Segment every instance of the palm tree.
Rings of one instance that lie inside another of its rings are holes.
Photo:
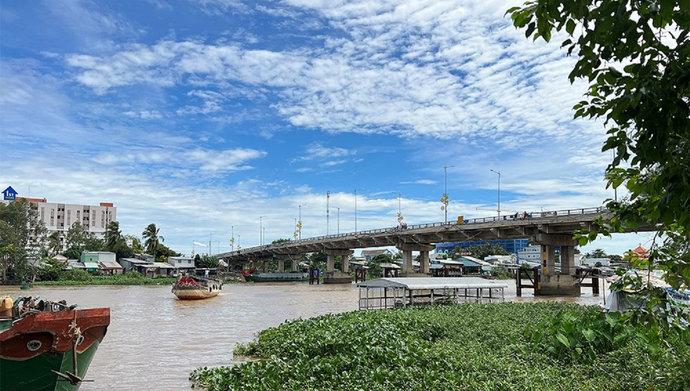
[[[115,221],[111,221],[106,227],[105,238],[105,247],[110,251],[116,252],[119,246],[125,242],[124,238],[120,229],[119,228],[119,222]]]
[[[47,251],[49,256],[53,256],[59,254],[62,250],[62,244],[60,238],[60,233],[56,231],[52,233],[48,236]]]
[[[160,242],[164,242],[164,238],[159,235],[159,230],[154,223],[150,223],[142,233],[142,236],[145,240],[144,245],[146,252],[153,255],[155,260],[155,253],[158,246]]]

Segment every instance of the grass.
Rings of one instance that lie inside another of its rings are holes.
[[[37,281],[33,285],[53,286],[88,285],[171,285],[177,278],[157,278],[153,279],[142,275],[136,272],[132,272],[121,275],[105,276],[95,276],[81,270],[66,271],[57,281]]]

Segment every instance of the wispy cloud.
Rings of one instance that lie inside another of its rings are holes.
[[[257,150],[240,148],[236,149],[221,151],[214,151],[198,149],[190,150],[165,150],[160,148],[153,150],[126,151],[118,153],[104,153],[94,159],[99,163],[110,165],[128,165],[141,163],[146,164],[173,166],[182,166],[189,167],[194,166],[203,171],[235,171],[251,169],[252,167],[246,163],[251,160],[257,159],[265,156],[266,152]]]
[[[432,185],[437,184],[437,182],[432,180],[424,179],[419,179],[421,180],[411,181],[403,181],[399,183],[404,184],[411,184],[428,185]]]

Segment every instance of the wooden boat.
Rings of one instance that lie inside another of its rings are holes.
[[[222,282],[212,279],[194,276],[181,276],[172,286],[172,292],[181,300],[195,300],[206,299],[212,297],[217,296],[222,288]]]
[[[0,297],[0,390],[7,391],[32,390],[77,390],[84,380],[88,368],[98,348],[106,333],[110,320],[110,308],[81,309],[77,310],[75,305],[68,306],[64,301],[56,302],[41,300],[37,297],[20,297],[14,302],[10,297]]]

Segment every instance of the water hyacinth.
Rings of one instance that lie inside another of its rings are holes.
[[[614,344],[594,344],[595,354],[587,353],[583,360],[562,352],[565,347],[557,336],[559,325],[566,325],[572,333],[567,335],[582,346],[571,346],[574,350],[588,344],[595,334],[586,331],[581,338],[574,338],[574,318],[582,317],[582,330],[589,330],[587,321],[597,309],[572,304],[556,303],[502,303],[498,304],[467,304],[455,306],[436,306],[377,311],[362,311],[287,321],[279,326],[261,331],[255,341],[238,347],[234,353],[260,358],[230,367],[200,368],[192,372],[190,379],[193,386],[210,390],[310,390],[314,389],[369,390],[485,390],[489,389],[518,390],[530,389],[591,390],[601,389],[603,385],[612,390],[659,389],[682,389],[678,380],[690,359],[689,339],[687,335],[674,339],[674,344],[659,344],[654,352],[640,342],[649,336],[627,337]],[[555,350],[549,348],[558,343],[562,345]],[[567,319],[559,323],[553,319]],[[636,332],[626,329],[625,333]]]

